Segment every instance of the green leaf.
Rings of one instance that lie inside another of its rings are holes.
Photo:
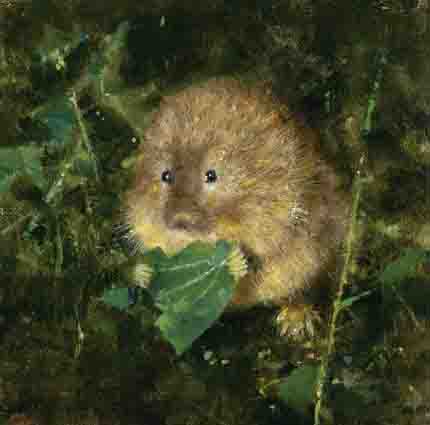
[[[318,365],[305,365],[296,369],[285,379],[280,383],[280,397],[289,407],[305,415],[310,406],[314,403],[315,399],[316,384],[318,373]]]
[[[107,38],[104,48],[93,53],[88,66],[88,76],[94,83],[101,84],[99,88],[104,95],[105,90],[111,94],[122,89],[123,83],[116,77],[112,79],[108,75],[111,68],[119,65],[120,58],[122,57],[122,53],[125,48],[128,33],[130,29],[130,24],[126,21],[120,24],[115,32]]]
[[[96,178],[96,174],[95,169],[94,162],[91,158],[90,154],[82,148],[78,148],[74,157],[71,169],[70,170],[71,174],[76,176],[88,178]]]
[[[61,96],[49,102],[40,110],[35,114],[33,118],[43,123],[48,128],[50,136],[48,143],[63,146],[72,144],[74,132],[77,128],[77,122],[73,108],[73,106],[67,96]]]
[[[89,38],[87,34],[77,31],[72,31],[64,32],[48,24],[44,28],[43,36],[38,46],[34,51],[35,57],[42,66],[50,65],[55,67],[59,70],[63,67],[65,67],[65,61],[68,55],[84,43],[87,43]]]
[[[228,268],[227,260],[233,246],[225,241],[219,241],[215,246],[200,242],[193,243],[174,256],[167,257],[160,248],[146,252],[139,260],[151,266],[154,272],[147,291],[153,299],[156,306],[161,310],[161,314],[156,323],[164,337],[173,345],[178,355],[183,353],[198,337],[216,321],[228,305],[233,294],[235,280]],[[129,288],[116,288],[105,291],[101,299],[106,303],[122,310],[129,308],[133,303],[129,296]],[[143,298],[139,297],[137,302],[141,304]]]
[[[219,241],[215,247],[199,242],[192,244],[174,256],[162,258],[153,253],[143,256],[156,271],[156,276],[147,289],[162,312],[156,323],[163,335],[174,347],[178,355],[182,354],[191,344],[197,338],[217,320],[228,304],[233,294],[234,284],[234,276],[228,271],[227,258],[231,250],[231,245],[224,241]]]
[[[417,267],[425,261],[429,254],[429,251],[418,248],[408,248],[403,251],[403,255],[395,261],[387,265],[383,272],[379,276],[379,280],[386,285],[395,285],[400,283],[406,279],[417,275]]]
[[[349,307],[354,303],[362,298],[363,298],[369,295],[373,292],[372,290],[368,290],[363,292],[358,295],[346,298],[347,299],[342,300],[339,307],[339,311],[345,308]]]
[[[112,288],[105,291],[100,299],[107,304],[113,307],[117,308],[121,310],[125,310],[133,304],[133,300],[129,297],[129,288],[125,287],[121,287],[117,288]]]
[[[43,191],[46,187],[47,183],[43,173],[43,168],[41,162],[41,149],[35,146],[30,145],[28,146],[22,146],[15,148],[0,148],[0,193],[9,190],[15,178],[25,175],[30,177],[32,183]]]

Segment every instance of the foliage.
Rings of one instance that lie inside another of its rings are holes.
[[[41,162],[41,151],[35,145],[31,145],[27,146],[22,146],[15,148],[0,148],[0,192],[7,192],[10,188],[12,184],[18,176],[23,176],[30,177],[33,184],[42,190],[46,189],[46,183]]]
[[[290,407],[298,411],[303,414],[307,413],[314,402],[318,372],[318,367],[315,365],[304,365],[294,370],[293,370],[289,376],[281,382],[279,387],[281,399]]]
[[[345,308],[351,307],[355,302],[370,295],[373,292],[369,290],[361,293],[359,295],[348,297],[342,300],[339,306],[339,311]]]
[[[34,53],[35,62],[39,62],[42,67],[53,66],[58,71],[66,69],[67,57],[69,55],[88,40],[88,36],[80,32],[76,31],[69,33],[63,32],[50,25],[45,25],[42,38]]]
[[[33,314],[37,315],[37,305],[54,306],[56,310],[76,312],[76,326],[85,314],[86,302],[112,283],[121,284],[110,264],[120,265],[121,249],[112,242],[110,230],[112,217],[103,216],[92,206],[103,197],[107,210],[113,211],[115,199],[109,195],[121,193],[124,174],[117,170],[101,173],[103,188],[97,187],[94,170],[95,157],[100,161],[100,151],[104,151],[103,158],[116,157],[119,163],[135,148],[129,142],[126,154],[112,149],[114,143],[100,143],[99,134],[89,131],[96,121],[94,111],[109,106],[135,125],[142,124],[128,111],[120,110],[114,98],[125,95],[119,74],[119,67],[125,64],[122,75],[128,82],[145,81],[158,97],[160,87],[171,87],[208,62],[212,72],[230,72],[257,68],[263,78],[269,76],[290,101],[305,98],[303,107],[310,106],[319,125],[319,106],[324,93],[330,93],[329,126],[337,120],[348,130],[363,121],[362,129],[382,141],[384,155],[396,146],[396,139],[401,140],[402,147],[415,161],[412,167],[426,165],[428,98],[425,89],[420,93],[424,81],[409,52],[415,49],[423,59],[427,57],[428,43],[411,38],[408,28],[415,29],[413,18],[428,15],[427,7],[417,8],[409,17],[406,9],[396,22],[384,18],[384,14],[395,16],[394,5],[375,7],[372,2],[361,11],[360,18],[346,6],[331,8],[311,2],[277,4],[264,6],[213,4],[207,16],[192,5],[190,12],[178,11],[173,14],[167,10],[147,16],[150,6],[143,13],[140,5],[135,6],[153,25],[134,23],[130,27],[134,34],[134,53],[130,50],[129,25],[123,23],[114,34],[105,35],[125,14],[117,12],[127,4],[116,3],[114,14],[109,3],[103,4],[105,15],[101,20],[96,2],[81,12],[72,12],[73,4],[59,7],[66,17],[63,31],[56,14],[51,12],[55,2],[46,2],[43,8],[25,3],[10,3],[1,13],[17,8],[16,19],[6,14],[0,16],[0,21],[5,24],[3,41],[16,40],[15,45],[22,44],[31,55],[31,62],[18,50],[0,48],[1,71],[0,86],[4,93],[0,101],[3,115],[0,120],[4,132],[1,139],[10,144],[10,133],[15,132],[20,145],[12,149],[11,145],[0,150],[0,191],[2,195],[22,176],[45,194],[45,202],[55,209],[58,222],[46,214],[47,210],[30,211],[31,224],[25,229],[27,215],[16,221],[16,225],[0,229],[8,238],[1,245],[3,260],[0,265],[1,273],[8,272],[4,281],[6,289],[1,291],[2,306],[0,328],[9,339],[4,339],[4,366],[9,363],[16,343],[25,342],[24,347],[44,356],[53,343],[42,344],[44,350],[34,349],[36,338],[33,330],[15,336],[15,322],[35,326]],[[119,385],[125,390],[124,368],[130,367],[129,377],[145,376],[145,401],[134,403],[152,412],[158,410],[147,400],[158,400],[159,392],[151,394],[148,375],[164,373],[172,361],[136,367],[130,356],[112,365],[111,353],[101,349],[91,364],[82,361],[80,366],[91,368],[86,382],[101,382],[101,388],[89,395],[85,384],[79,391],[48,391],[39,383],[60,383],[62,379],[51,379],[62,374],[63,370],[41,379],[30,379],[26,373],[18,377],[33,392],[19,396],[19,405],[46,405],[50,413],[60,394],[65,403],[72,410],[72,394],[82,394],[82,399],[96,405],[99,400],[107,400],[107,406],[116,405]],[[415,249],[405,249],[399,258],[388,264],[379,277],[382,284],[396,287],[400,282],[421,274],[427,257]],[[181,287],[170,288],[164,293],[155,285],[150,287],[165,319],[166,334],[172,331],[168,326],[188,315],[177,313],[183,305],[168,308],[177,301],[171,293],[181,293],[188,300],[185,307],[195,308],[192,296],[201,288],[196,286],[190,293]],[[312,373],[306,366],[293,372],[284,385],[289,405],[304,409],[310,405],[309,394],[313,394]],[[384,44],[389,34],[387,45],[394,42],[395,47],[385,56],[386,50],[380,50],[381,64],[386,61],[388,71],[380,83],[376,81],[383,71],[378,68],[366,114],[359,108],[365,104],[363,85],[367,85],[367,65],[375,44]],[[236,423],[236,419],[226,419],[234,410],[225,406],[236,394],[226,396],[222,393],[220,397],[213,398],[212,410],[206,410],[207,403],[200,409],[203,413],[216,411],[217,415],[205,417],[205,423],[219,422]],[[107,302],[127,312],[135,303],[133,288],[118,287],[106,292]],[[349,320],[333,320],[333,330],[342,331],[336,334],[336,354],[326,371],[336,373],[338,359],[342,359],[343,337],[349,342]],[[239,360],[231,369],[232,381],[237,379],[238,363],[252,358],[259,335],[242,332],[249,339],[247,349],[235,354]],[[381,388],[374,390],[383,395],[386,387],[396,388],[402,368],[407,370],[415,359],[408,357],[409,362],[396,368],[388,361],[384,374],[392,367],[394,379],[383,377]],[[22,118],[43,123],[48,133],[48,138],[25,139],[26,126],[21,126]],[[28,362],[21,360],[22,349],[15,351],[22,364],[31,365],[25,371],[49,371],[60,362],[53,359],[42,365],[29,356]],[[338,312],[355,308],[354,302],[368,295],[370,291],[345,299],[340,293]],[[372,220],[373,208],[364,202],[359,214],[358,235],[362,234],[362,221]],[[56,171],[57,180],[47,182],[44,173],[52,171],[46,164],[44,152],[55,153],[48,158]],[[130,91],[129,99],[147,105],[146,89],[139,91]],[[376,423],[356,416],[361,412],[348,408],[354,414],[340,423]],[[178,404],[168,399],[169,394],[164,393],[173,416],[166,412],[166,421],[175,421]],[[85,26],[88,36],[80,31],[82,18],[86,13],[95,17],[93,25]],[[331,398],[333,385],[327,385],[328,397],[321,397],[336,409],[343,401]],[[88,48],[90,55],[87,65],[77,70],[74,61],[81,65],[85,60],[82,47]],[[398,197],[401,202],[412,205],[409,191],[404,191]],[[202,329],[198,315],[186,333]],[[384,404],[386,411],[393,409],[383,396],[384,403],[372,401],[377,410]],[[382,35],[371,30],[376,22],[388,30]],[[296,348],[284,345],[280,362]],[[352,31],[366,23],[366,17],[371,17],[368,31]],[[421,376],[428,362],[418,360],[416,364]],[[375,326],[373,322],[369,329],[358,328],[364,339]],[[378,260],[390,258],[393,251],[388,250],[377,256]],[[273,331],[269,345],[282,344]],[[73,321],[64,339],[72,342]],[[173,337],[183,345],[187,343],[178,331]],[[364,189],[365,197],[376,190],[370,184]],[[50,323],[58,330],[62,325],[58,317]],[[363,317],[354,310],[356,324],[363,323]],[[92,342],[89,336],[85,341],[84,356]],[[23,241],[17,238],[29,233],[27,229],[32,229],[30,238]],[[65,345],[59,340],[57,347],[62,357]],[[39,39],[34,24],[42,21]],[[100,379],[94,379],[94,369],[100,368]],[[132,391],[132,401],[144,392]],[[385,120],[376,135],[373,127]],[[160,359],[156,346],[151,359]],[[421,75],[429,75],[427,67],[422,65]],[[70,93],[76,93],[76,103],[72,105]],[[48,289],[49,296],[40,297],[41,290]],[[412,129],[417,126],[398,138],[402,128]],[[22,258],[31,259],[35,267],[31,267]],[[369,306],[369,323],[375,320]],[[384,139],[383,131],[387,131],[392,137]],[[237,423],[252,423],[241,417]],[[45,25],[46,16],[50,16],[50,26]],[[33,276],[42,274],[38,270],[43,270],[42,278],[38,280]],[[242,398],[236,411],[242,412]],[[402,415],[405,409],[396,399]],[[363,373],[377,374],[362,367]],[[70,81],[72,72],[79,81]],[[400,87],[407,96],[399,97]],[[216,9],[216,20],[209,20]],[[76,367],[75,362],[71,374],[75,377]],[[354,392],[360,385],[354,380]],[[369,152],[376,147],[368,143]],[[376,172],[374,181],[382,179]],[[365,261],[359,267],[369,268]],[[414,236],[404,239],[408,244]],[[223,334],[221,341],[225,346],[226,340]],[[120,135],[118,139],[124,141],[126,136]],[[126,20],[134,14],[126,13]],[[209,369],[204,363],[204,374]],[[115,334],[107,328],[106,334]],[[419,189],[424,193],[424,183]],[[122,408],[128,403],[118,403]],[[151,350],[150,340],[146,349]],[[106,324],[99,321],[100,328]],[[126,330],[124,338],[130,337]],[[121,376],[115,380],[118,371]],[[91,137],[84,136],[87,131]]]
[[[115,287],[105,290],[100,300],[107,304],[120,310],[125,310],[133,305],[133,300],[130,294],[129,288],[120,287],[115,289]]]
[[[383,285],[397,285],[406,279],[417,276],[418,272],[418,267],[428,259],[430,255],[429,251],[419,248],[405,248],[403,251],[401,256],[396,260],[388,264],[379,276],[379,279]]]
[[[75,134],[77,123],[73,107],[69,99],[64,94],[51,100],[41,108],[33,115],[33,119],[42,123],[46,126],[49,132],[48,144],[62,147],[70,145],[73,141],[73,134]]]
[[[163,335],[174,347],[178,355],[182,354],[192,343],[196,339],[217,320],[228,304],[233,294],[234,284],[234,278],[228,267],[228,256],[231,250],[231,245],[224,241],[219,241],[215,247],[199,242],[190,245],[176,255],[168,257],[159,249],[151,251],[143,255],[143,262],[151,265],[155,274],[147,290],[162,313],[156,323]],[[114,288],[105,292],[101,299],[106,303],[122,310],[129,308],[133,303],[128,288]]]

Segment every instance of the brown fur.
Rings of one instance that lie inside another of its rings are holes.
[[[321,158],[314,135],[283,105],[279,105],[270,95],[260,88],[247,88],[236,80],[220,78],[197,84],[164,99],[150,127],[146,132],[137,164],[135,185],[127,195],[127,217],[134,237],[147,248],[159,246],[167,253],[177,252],[195,240],[214,241],[223,239],[239,241],[244,252],[256,261],[257,266],[241,279],[232,302],[233,307],[253,305],[260,302],[275,304],[294,303],[298,295],[316,282],[331,261],[344,235],[348,204],[344,195],[336,191],[336,176],[331,167]],[[161,181],[162,172],[168,169],[174,173],[174,180],[171,185]],[[205,182],[205,172],[210,169],[217,171],[218,179],[212,183]]]

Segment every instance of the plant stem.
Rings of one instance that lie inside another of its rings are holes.
[[[333,309],[333,313],[330,322],[329,330],[327,351],[322,360],[318,373],[316,389],[316,397],[317,399],[314,414],[314,425],[319,425],[322,405],[322,398],[325,381],[327,376],[329,360],[334,351],[335,346],[335,342],[337,318],[342,310],[342,301],[344,290],[348,283],[348,274],[352,259],[354,242],[356,239],[356,232],[358,217],[358,208],[360,201],[362,186],[361,170],[359,169],[356,173],[353,186],[353,203],[349,228],[346,244],[346,253],[339,285],[335,299]]]

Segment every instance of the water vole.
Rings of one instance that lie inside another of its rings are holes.
[[[145,134],[136,166],[136,177],[134,185],[127,195],[127,219],[135,239],[147,248],[161,247],[168,254],[178,252],[193,241],[200,240],[211,242],[221,239],[238,241],[242,250],[251,260],[250,272],[240,280],[231,304],[232,308],[244,307],[265,303],[284,307],[278,317],[282,332],[294,334],[305,329],[308,313],[313,311],[306,306],[302,296],[305,289],[315,286],[334,258],[344,234],[348,205],[345,195],[336,190],[336,176],[332,168],[321,158],[314,134],[290,112],[287,106],[275,101],[271,95],[261,88],[251,88],[232,78],[216,78],[189,87],[164,99]]]

